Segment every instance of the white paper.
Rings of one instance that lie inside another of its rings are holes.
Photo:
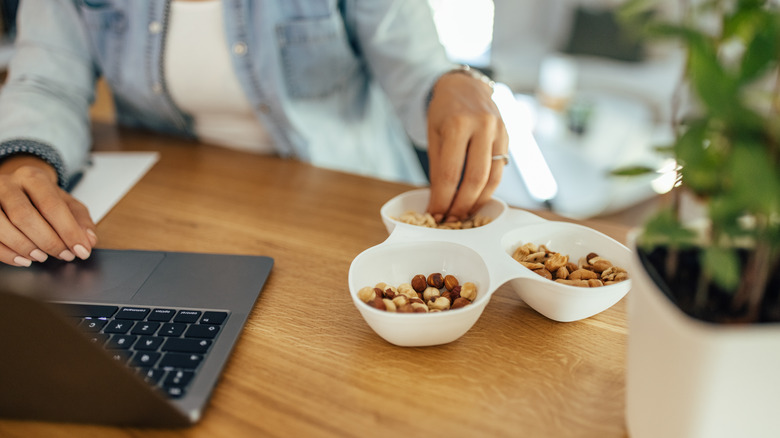
[[[155,152],[96,152],[91,155],[91,165],[85,171],[81,179],[71,192],[73,196],[83,203],[88,209],[94,222],[98,223],[159,159],[159,154]]]

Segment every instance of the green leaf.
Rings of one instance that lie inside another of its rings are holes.
[[[716,284],[727,290],[735,290],[740,280],[740,269],[739,260],[735,250],[717,247],[706,247],[704,251],[702,260],[704,268]]]
[[[681,173],[684,184],[700,196],[706,195],[716,190],[720,185],[721,180],[720,175],[720,165],[716,151],[712,147],[706,121],[695,121],[690,124],[675,145],[675,155],[681,167]]]
[[[728,165],[728,170],[732,184],[733,198],[739,200],[743,208],[748,212],[768,216],[773,212],[778,212],[780,203],[780,183],[778,183],[778,170],[776,162],[770,154],[767,148],[762,144],[743,139],[735,144]]]
[[[683,227],[679,221],[675,211],[669,207],[661,210],[646,223],[639,243],[644,247],[649,248],[662,245],[667,245],[673,248],[683,248],[692,246],[695,242],[696,238],[696,234],[692,231]]]
[[[767,12],[762,10],[758,10],[750,14],[752,28],[750,37],[745,41],[746,46],[741,65],[739,76],[740,83],[748,83],[766,72],[771,68],[777,65],[777,59],[780,47],[780,24],[777,18]]]
[[[656,172],[656,169],[650,167],[642,166],[629,166],[626,167],[615,169],[610,172],[611,175],[616,176],[637,176],[644,175]]]

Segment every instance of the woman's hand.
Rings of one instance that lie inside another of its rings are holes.
[[[506,154],[508,149],[508,135],[498,109],[492,100],[492,89],[482,81],[460,72],[451,72],[442,76],[434,86],[432,98],[428,110],[428,152],[430,167],[431,193],[428,210],[439,223],[465,219],[473,214],[490,199],[500,182],[505,161],[491,159],[495,156]]]
[[[57,175],[53,168],[43,161],[33,156],[17,156],[4,160],[0,165],[0,262],[18,266],[29,266],[33,261],[44,262],[49,255],[65,261],[88,258],[97,240],[94,223],[91,219],[86,207],[57,185]]]

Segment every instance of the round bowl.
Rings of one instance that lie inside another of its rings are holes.
[[[396,226],[400,224],[407,226],[418,227],[437,232],[468,232],[490,226],[497,222],[502,217],[506,214],[508,207],[504,201],[496,198],[491,198],[476,214],[492,219],[491,222],[481,227],[464,230],[452,230],[429,228],[407,224],[396,219],[406,212],[412,211],[422,213],[426,211],[430,197],[430,190],[426,188],[405,192],[387,201],[380,209],[380,214],[383,222],[387,229],[388,233],[392,233]]]
[[[349,270],[349,287],[353,302],[366,322],[380,337],[393,344],[401,346],[430,346],[448,343],[456,340],[468,331],[478,319],[487,304],[492,293],[490,278],[486,264],[478,253],[468,247],[451,242],[433,241],[413,242],[387,242],[365,250],[354,259]],[[375,309],[359,299],[358,292],[361,288],[382,282],[395,287],[403,283],[409,283],[416,274],[428,275],[436,272],[446,275],[454,275],[460,283],[471,282],[477,286],[477,296],[473,303],[458,309],[432,313],[397,313]]]

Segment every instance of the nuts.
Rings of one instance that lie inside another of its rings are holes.
[[[411,285],[416,292],[421,293],[427,288],[427,281],[425,275],[419,274],[413,277],[411,281]]]
[[[592,252],[580,258],[576,264],[571,261],[568,255],[564,255],[550,250],[544,245],[538,245],[528,242],[518,247],[513,253],[512,257],[525,267],[539,275],[551,280],[564,284],[581,287],[598,287],[612,284],[628,279],[628,275],[625,269],[613,265],[612,262]]]
[[[447,290],[452,291],[454,287],[458,286],[459,284],[457,278],[452,275],[447,275],[444,279],[444,285]]]
[[[471,282],[460,283],[454,275],[448,275],[444,276],[440,273],[432,273],[427,278],[421,274],[415,275],[409,283],[403,283],[396,288],[382,282],[378,283],[373,287],[363,287],[358,292],[358,298],[372,307],[389,312],[406,313],[431,313],[461,308],[471,304],[477,295],[477,286]]]
[[[439,273],[431,273],[427,278],[427,282],[428,286],[434,287],[438,289],[441,289],[444,285],[444,280],[441,274]]]
[[[441,223],[437,223],[430,213],[419,213],[412,211],[407,211],[399,217],[394,219],[400,222],[408,224],[433,228],[455,230],[476,228],[490,223],[492,219],[484,216],[478,215],[464,221],[460,221]]]

